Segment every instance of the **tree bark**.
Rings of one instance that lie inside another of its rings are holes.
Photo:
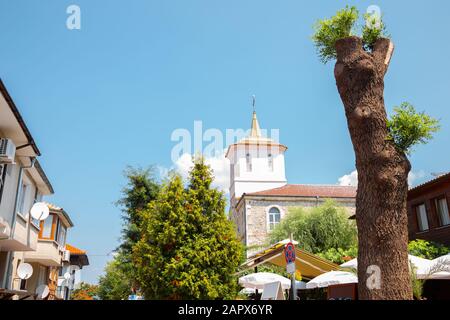
[[[337,60],[334,72],[338,90],[344,105],[349,130],[354,149],[358,174],[358,187],[356,201],[356,215],[358,231],[358,290],[360,299],[412,299],[407,246],[408,242],[408,235],[406,202],[408,187],[407,179],[411,166],[405,154],[397,149],[392,141],[388,140],[387,117],[383,99],[384,80],[394,48],[393,43],[388,39],[382,38],[376,42],[372,53],[364,51],[361,37],[349,37],[336,41]]]

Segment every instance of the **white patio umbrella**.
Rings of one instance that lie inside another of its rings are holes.
[[[245,288],[256,289],[260,290],[264,289],[265,284],[276,282],[281,282],[282,290],[290,289],[291,285],[291,280],[277,274],[265,272],[261,272],[259,273],[255,273],[240,277],[239,282],[240,285]]]
[[[303,290],[307,289],[306,286],[306,282],[302,281],[300,281],[296,280],[295,283],[295,288],[298,290]]]
[[[439,272],[439,273],[429,275],[432,268],[434,260],[431,260],[418,257],[412,255],[408,255],[409,260],[416,268],[416,274],[418,279],[439,279],[443,277],[447,276],[446,273]],[[357,260],[356,258],[340,265],[341,267],[346,268],[350,268],[357,269]],[[448,274],[448,275],[450,279],[450,274]]]
[[[449,266],[450,266],[450,253],[446,255],[444,255],[433,260],[432,260],[434,264],[437,263],[443,264]]]
[[[442,256],[435,259],[431,261],[431,265],[430,269],[435,271],[436,270],[441,270],[443,271],[436,272],[430,275],[428,279],[449,279],[450,281],[450,254],[449,254]]]
[[[306,288],[309,289],[318,288],[322,288],[327,287],[331,285],[341,284],[354,283],[358,282],[357,276],[351,272],[337,271],[331,271],[320,275],[314,278],[306,284]]]

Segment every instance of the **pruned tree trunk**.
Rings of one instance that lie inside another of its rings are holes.
[[[407,179],[411,166],[404,153],[396,149],[392,141],[388,140],[387,117],[383,99],[384,79],[393,51],[393,43],[388,39],[381,38],[375,43],[372,54],[364,50],[361,38],[349,37],[336,41],[337,59],[335,67],[335,76],[338,90],[344,105],[349,130],[354,149],[358,174],[358,188],[356,202],[356,215],[358,231],[358,260],[359,298],[364,299],[412,299],[412,295],[407,248],[408,238],[406,201],[408,186]]]

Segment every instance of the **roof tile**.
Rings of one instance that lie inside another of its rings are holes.
[[[357,188],[352,186],[323,185],[316,185],[294,184],[288,184],[282,187],[246,194],[250,196],[287,196],[310,197],[314,197],[345,198],[352,198],[356,197],[356,192]]]

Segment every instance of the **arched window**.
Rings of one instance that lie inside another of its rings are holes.
[[[276,224],[278,224],[280,221],[281,216],[280,211],[277,207],[271,207],[269,210],[268,215],[269,221],[268,226],[269,224],[269,230],[273,230]]]

